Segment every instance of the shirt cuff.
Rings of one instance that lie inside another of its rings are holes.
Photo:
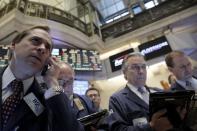
[[[61,87],[56,87],[58,88],[49,88],[49,89],[45,91],[44,95],[45,99],[48,99],[56,95],[60,95],[58,94],[63,93],[63,90],[59,88]]]

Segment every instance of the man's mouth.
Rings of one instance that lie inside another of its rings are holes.
[[[30,56],[36,59],[41,62],[41,60],[38,56],[34,55]]]

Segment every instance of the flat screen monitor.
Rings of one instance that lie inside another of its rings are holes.
[[[89,82],[85,80],[74,80],[73,87],[73,92],[80,95],[85,95],[85,93],[89,86]]]
[[[106,115],[107,117],[108,113],[108,110],[107,109],[103,109],[103,110],[89,115],[79,118],[78,121],[79,121],[86,127],[88,126],[92,126],[97,127],[98,125],[98,124],[102,123]]]
[[[181,91],[176,91],[164,92],[160,92],[150,93],[149,104],[150,119],[154,113],[160,110],[165,109],[166,109],[166,113],[165,116],[167,116],[170,121],[173,125],[175,127],[181,126],[182,120],[180,117],[180,116],[177,111],[177,108],[184,109],[186,109],[187,113],[190,111],[192,107],[192,103],[194,102],[195,95],[195,91],[191,90],[183,90]],[[186,119],[186,116],[185,117]]]
[[[140,5],[136,5],[132,7],[133,12],[135,15],[141,13],[142,11],[142,7],[141,9]]]
[[[53,56],[57,56],[61,54],[59,54],[59,49],[52,49],[52,54]]]
[[[172,50],[169,43],[166,38],[165,36],[158,38],[154,40],[144,43],[138,46],[140,52],[144,55],[145,59],[145,60],[149,60],[155,58],[166,54],[172,51]]]
[[[109,57],[109,59],[111,67],[112,72],[120,70],[124,59],[126,56],[127,55],[135,51],[134,50],[132,47],[131,49],[129,49],[120,53],[114,55]]]

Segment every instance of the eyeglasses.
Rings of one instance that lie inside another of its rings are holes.
[[[99,97],[99,95],[97,94],[89,94],[88,96],[91,98],[95,97]]]
[[[142,65],[136,64],[131,64],[133,65],[129,65],[127,68],[128,70],[132,70],[139,71],[140,69],[145,70],[146,70],[147,67],[146,64],[140,64]]]
[[[59,85],[63,87],[73,85],[73,80],[69,79],[71,80],[58,80]]]
[[[183,65],[179,66],[180,69],[185,70],[189,67],[191,67],[191,63],[186,64],[188,65]]]
[[[46,48],[50,50],[52,48],[51,44],[50,44],[45,40],[37,36],[34,36],[30,38],[30,42],[31,41],[33,45],[38,46],[42,44],[43,43],[44,43]]]

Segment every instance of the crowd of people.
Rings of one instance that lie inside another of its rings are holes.
[[[72,67],[67,63],[61,61],[51,55],[53,45],[49,27],[45,26],[36,26],[19,33],[13,40],[10,47],[11,53],[10,61],[8,65],[0,70],[1,76],[1,88],[0,92],[1,98],[0,106],[1,104],[0,116],[1,120],[0,125],[1,131],[86,131],[154,131],[193,131],[197,130],[196,118],[197,114],[194,110],[192,113],[185,113],[185,108],[177,108],[177,111],[180,116],[181,120],[187,120],[187,122],[175,128],[166,115],[167,111],[165,108],[154,113],[150,119],[149,106],[149,97],[150,93],[159,92],[165,92],[157,87],[150,87],[146,85],[147,73],[147,66],[143,56],[139,53],[131,53],[123,60],[122,70],[124,77],[127,83],[123,89],[113,94],[109,100],[109,114],[104,117],[99,123],[98,125],[91,125],[87,127],[77,119],[99,112],[103,112],[100,106],[101,99],[99,90],[94,87],[89,88],[84,95],[75,94],[73,91],[73,82],[75,77],[75,73]],[[197,80],[194,76],[192,69],[192,65],[187,55],[180,51],[173,51],[165,57],[166,64],[175,79],[172,80],[169,91],[186,90],[193,90],[197,93]],[[41,87],[35,77],[41,73],[45,84],[45,88]],[[44,75],[43,73],[43,69],[45,69]]]

